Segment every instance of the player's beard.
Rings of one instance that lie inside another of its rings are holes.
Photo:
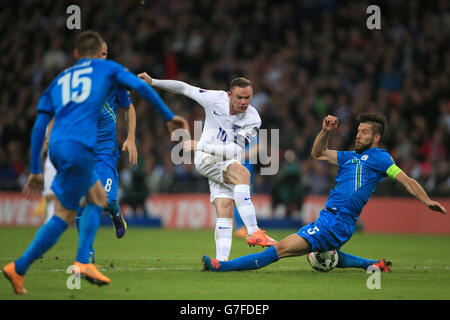
[[[366,144],[361,144],[357,145],[355,141],[355,149],[357,153],[362,153],[371,147],[373,143],[373,138],[374,140],[373,136],[372,139]]]

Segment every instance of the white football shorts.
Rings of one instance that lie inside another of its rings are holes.
[[[196,169],[204,176],[208,179],[210,190],[210,202],[213,203],[215,199],[220,198],[225,198],[234,199],[234,184],[225,183],[223,179],[223,173],[227,170],[228,166],[235,162],[239,163],[237,159],[225,160],[219,157],[202,152],[199,151],[195,152],[194,161]]]

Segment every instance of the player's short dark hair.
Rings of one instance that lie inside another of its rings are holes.
[[[377,113],[362,113],[358,115],[357,120],[358,125],[361,123],[368,123],[372,125],[373,134],[380,134],[382,138],[387,128],[387,121],[385,116],[381,114]]]
[[[230,91],[235,87],[245,88],[249,86],[252,86],[252,82],[249,80],[243,77],[239,77],[234,79],[230,82],[230,87],[229,89]]]
[[[95,55],[102,47],[105,42],[98,32],[94,31],[84,31],[77,36],[76,43],[76,48],[78,52],[79,56],[84,57]]]

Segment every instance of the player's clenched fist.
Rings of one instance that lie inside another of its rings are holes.
[[[334,116],[329,115],[324,118],[323,123],[322,129],[325,131],[331,131],[337,128],[338,126],[338,118]]]

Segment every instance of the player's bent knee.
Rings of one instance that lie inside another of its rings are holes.
[[[99,206],[106,208],[108,205],[108,201],[107,196],[100,181],[97,181],[91,188],[88,193],[86,199],[87,203],[93,203]]]
[[[64,207],[57,201],[57,203],[55,209],[55,215],[59,217],[64,220],[67,224],[71,224],[74,220],[76,216],[77,212],[73,210],[68,209]]]
[[[225,178],[231,183],[235,185],[244,184],[250,184],[250,173],[247,168],[245,168],[242,164],[235,162],[237,163],[234,163],[230,164],[225,172],[224,177]]]
[[[277,252],[279,258],[283,258],[303,255],[309,252],[310,245],[305,239],[301,237],[296,234],[292,234],[274,245],[275,249]]]

